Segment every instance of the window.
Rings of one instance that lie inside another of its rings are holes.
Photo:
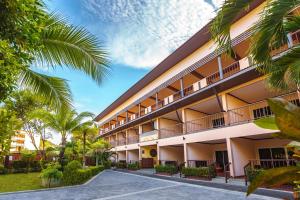
[[[220,127],[225,125],[225,121],[224,117],[220,117],[222,118],[213,119],[212,122],[213,128],[215,128]]]
[[[255,109],[254,108],[253,113],[254,119],[256,119],[269,116],[272,115],[272,112],[269,106],[266,106],[266,107]]]
[[[260,167],[265,168],[270,168],[286,166],[287,165],[285,149],[283,148],[261,148],[263,149],[259,149]]]

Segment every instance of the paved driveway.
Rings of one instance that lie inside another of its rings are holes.
[[[174,200],[180,200],[184,199],[191,200],[211,200],[216,199],[227,200],[232,199],[237,200],[246,198],[244,193],[213,188],[202,186],[190,185],[190,184],[174,182],[158,179],[112,171],[111,170],[100,173],[97,177],[87,184],[80,186],[66,188],[29,192],[24,192],[12,194],[0,195],[0,200],[15,200],[19,199],[26,200],[86,200],[91,199],[104,200],[108,199],[121,200],[127,199],[134,200],[165,200],[169,199]],[[273,198],[256,195],[252,195],[246,199],[271,199]]]

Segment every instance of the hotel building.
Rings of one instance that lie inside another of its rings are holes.
[[[95,119],[100,125],[99,136],[110,142],[120,161],[133,162],[141,162],[141,167],[150,168],[157,164],[175,163],[193,167],[205,166],[215,162],[218,174],[228,172],[233,177],[244,176],[244,166],[260,166],[266,168],[284,166],[292,164],[291,155],[285,147],[290,141],[271,137],[275,131],[261,128],[255,125],[253,120],[272,115],[271,111],[267,104],[266,99],[271,97],[280,96],[298,105],[300,104],[294,89],[289,92],[272,91],[266,85],[264,76],[258,72],[248,56],[247,51],[251,38],[251,29],[257,20],[265,4],[264,0],[254,0],[248,11],[241,13],[231,27],[230,31],[233,48],[237,56],[233,59],[226,55],[222,49],[218,49],[211,37],[209,23],[170,55],[129,89],[102,112]],[[299,43],[300,32],[289,33],[290,40],[288,44],[272,52],[272,56],[279,56],[291,46]]]

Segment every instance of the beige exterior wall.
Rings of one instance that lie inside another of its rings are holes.
[[[190,121],[197,119],[199,119],[204,116],[205,116],[205,114],[200,112],[189,109],[184,109],[185,115],[184,113],[185,118],[185,122]]]
[[[126,160],[126,151],[118,151],[116,152],[118,157],[118,161],[122,160]]]
[[[127,162],[134,161],[139,161],[139,155],[140,157],[139,153],[139,149],[134,149],[136,150],[128,150],[127,153]]]
[[[159,125],[160,129],[168,129],[174,127],[174,125],[178,124],[180,122],[178,122],[174,120],[167,119],[161,118],[159,118]]]
[[[184,147],[182,146],[167,146],[165,147],[159,147],[159,158],[160,160],[177,161],[180,163],[184,162]]]

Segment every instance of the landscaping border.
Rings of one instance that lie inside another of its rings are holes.
[[[49,188],[45,188],[33,190],[26,190],[10,192],[4,192],[0,193],[0,197],[2,195],[14,194],[21,193],[33,192],[48,191],[61,189],[77,187],[82,186],[88,185],[90,183],[101,174],[107,170],[105,168],[104,170],[100,172],[96,175],[92,177],[90,178],[92,179],[87,180],[85,183],[81,184],[74,185],[64,186]]]

